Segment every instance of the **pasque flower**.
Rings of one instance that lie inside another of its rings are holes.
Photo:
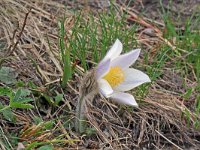
[[[117,39],[111,48],[107,53],[105,57],[100,62],[97,67],[95,71],[95,78],[97,82],[98,88],[100,93],[107,98],[111,98],[116,101],[120,103],[138,107],[138,105],[136,101],[132,95],[128,93],[125,93],[125,91],[128,91],[142,84],[147,82],[151,82],[151,81],[148,75],[147,75],[141,71],[132,68],[128,68],[138,59],[140,53],[140,49],[136,49],[124,54],[120,55],[122,51],[122,43]]]
[[[140,49],[136,49],[124,54],[120,55],[122,51],[122,43],[117,39],[111,48],[107,53],[105,57],[100,62],[96,68],[92,70],[85,74],[80,85],[79,90],[80,98],[79,96],[76,112],[76,119],[75,126],[78,133],[84,133],[86,128],[86,119],[85,115],[87,114],[87,102],[93,99],[95,95],[99,92],[100,93],[107,98],[111,98],[120,103],[138,107],[138,105],[134,98],[131,94],[124,92],[130,90],[135,87],[147,82],[150,82],[150,78],[144,73],[138,70],[129,67],[136,61],[140,53]]]

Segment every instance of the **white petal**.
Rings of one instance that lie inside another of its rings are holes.
[[[120,103],[129,105],[133,106],[138,107],[138,105],[134,98],[131,94],[120,92],[114,92],[111,96],[111,98]]]
[[[100,79],[96,82],[98,82],[99,90],[101,94],[107,98],[110,97],[110,96],[113,92],[113,90],[109,83],[105,80],[104,79]]]
[[[121,44],[120,40],[117,39],[111,48],[107,53],[105,57],[103,58],[106,59],[111,59],[111,61],[114,59],[119,56],[122,51],[122,42]]]
[[[127,68],[135,62],[138,58],[140,53],[140,49],[136,49],[134,50],[133,50],[129,52],[122,55],[121,55],[115,59],[111,62],[111,66],[118,66],[122,68],[122,69],[126,69]]]
[[[110,68],[110,61],[111,63],[110,59],[103,59],[98,65],[96,69],[96,73],[95,71],[96,75],[96,78],[97,80],[104,76],[107,72],[108,74],[108,72]]]
[[[124,70],[125,80],[119,85],[115,87],[114,86],[114,90],[121,91],[127,91],[142,84],[147,82],[151,82],[151,81],[148,75],[147,75],[141,71],[131,68],[127,68],[129,69]]]

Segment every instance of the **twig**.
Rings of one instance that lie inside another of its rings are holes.
[[[154,131],[157,133],[166,140],[170,143],[176,147],[181,150],[184,150],[182,148],[177,145],[167,138],[162,134],[156,130]]]
[[[141,17],[140,17],[134,13],[130,11],[123,7],[121,8],[130,15],[130,18],[127,19],[134,21],[135,21],[139,23],[148,28],[150,28],[154,29],[157,33],[162,35],[162,32],[160,31],[161,30],[156,27],[148,23]]]
[[[13,52],[16,48],[20,40],[26,25],[27,20],[28,16],[31,11],[31,9],[27,12],[29,13],[26,13],[22,28],[19,34],[19,36],[16,42],[13,47],[12,49],[12,46],[9,47],[8,52],[6,55],[6,57],[7,57],[13,53]],[[14,37],[16,33],[16,31],[14,31],[13,40],[14,38]]]
[[[130,15],[131,16],[127,19],[133,21],[134,21],[142,25],[142,26],[146,26],[145,27],[153,29],[156,33],[156,36],[164,42],[170,47],[173,49],[171,50],[175,50],[177,48],[171,44],[167,39],[163,38],[163,34],[160,30],[160,29],[152,25],[147,22],[141,17],[138,16],[138,15],[122,6],[121,6],[124,11]]]

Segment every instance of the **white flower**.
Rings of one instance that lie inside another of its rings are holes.
[[[95,72],[95,77],[97,81],[99,90],[100,93],[107,98],[111,98],[120,103],[121,103],[137,107],[138,105],[134,98],[131,94],[125,93],[125,91],[131,90],[131,89],[140,85],[147,82],[151,82],[150,78],[144,73],[138,70],[128,67],[131,65],[136,61],[139,56],[140,52],[140,49],[136,49],[124,54],[120,55],[122,51],[122,43],[117,39],[111,48],[103,59],[98,65]]]

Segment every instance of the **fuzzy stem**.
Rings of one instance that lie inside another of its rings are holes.
[[[81,83],[81,85],[79,89],[80,98],[79,98],[77,107],[76,112],[76,120],[75,125],[76,131],[82,134],[85,130],[86,128],[86,118],[85,116],[87,108],[86,107],[86,101],[89,100],[93,101],[92,100],[95,94],[97,94],[98,88],[97,89],[97,84],[96,80],[94,76],[94,70],[88,72],[83,79]]]
[[[86,122],[84,112],[85,114],[85,108],[84,110],[85,104],[85,100],[84,96],[82,96],[79,98],[78,105],[76,111],[76,131],[80,133],[83,133],[85,129],[85,126]]]

